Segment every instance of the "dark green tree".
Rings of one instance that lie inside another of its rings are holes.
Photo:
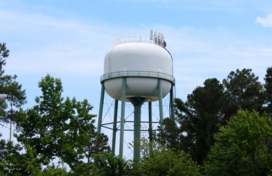
[[[177,128],[176,124],[167,119],[164,120],[165,129],[164,132],[160,132],[158,140],[164,144],[168,148],[175,148],[190,153],[192,158],[200,164],[204,161],[205,158],[208,153],[210,147],[214,142],[213,134],[218,131],[217,123],[218,124],[222,123],[222,119],[224,118],[224,114],[222,114],[222,110],[225,103],[225,98],[223,85],[216,79],[214,78],[205,80],[204,87],[197,87],[192,93],[187,96],[188,101],[184,103],[179,99],[175,99],[175,106],[176,110],[177,120],[181,127]]]
[[[265,86],[264,84],[265,89],[265,93],[266,99],[267,107],[265,107],[266,112],[269,112],[267,113],[272,114],[272,67],[268,67],[270,68],[267,68],[267,72],[264,79],[265,81]]]
[[[236,176],[245,175],[249,176],[264,175],[272,174],[272,122],[269,115],[264,112],[262,116],[254,110],[253,112],[246,111],[240,110],[236,115],[232,117],[226,126],[221,126],[219,132],[215,134],[215,145],[211,149],[206,163],[205,164],[205,171],[206,175],[213,176]]]
[[[62,95],[63,89],[61,80],[57,78],[55,79],[49,75],[48,75],[39,82],[39,89],[41,87],[42,95],[35,98],[37,104],[33,108],[23,111],[21,108],[18,114],[18,119],[21,125],[20,133],[16,137],[19,143],[25,146],[29,145],[35,149],[37,160],[46,166],[50,160],[59,157],[73,169],[76,164],[81,163],[84,156],[83,148],[93,136],[90,132],[95,128],[93,124],[94,120],[93,119],[96,115],[89,114],[89,111],[93,108],[86,99],[81,102],[75,100],[75,98],[71,99],[67,97],[65,101]]]
[[[108,137],[104,134],[102,133],[98,134],[98,133],[94,131],[94,129],[90,131],[90,134],[93,134],[93,137],[90,138],[88,142],[84,147],[83,150],[87,159],[87,164],[92,164],[93,158],[93,154],[96,154],[102,152],[110,153],[110,146],[108,144]]]
[[[95,155],[94,160],[95,160],[95,164],[101,176],[115,176],[128,175],[132,175],[133,171],[130,169],[133,169],[129,166],[131,166],[130,162],[123,159],[118,156],[114,156],[110,153],[102,152],[100,153]]]
[[[85,163],[81,163],[77,165],[76,165],[73,170],[72,170],[66,175],[69,176],[102,176],[103,174],[104,173],[100,173],[102,172],[98,170],[94,164],[91,164],[89,165]]]
[[[0,94],[6,94],[8,95],[7,100],[8,100],[8,104],[14,106],[12,107],[17,107],[17,108],[26,103],[26,95],[25,90],[22,89],[22,85],[20,84],[16,81],[17,75],[12,75],[14,76],[8,75],[4,75],[4,71],[3,66],[7,65],[6,64],[6,59],[9,55],[9,51],[6,46],[6,43],[0,43]],[[7,103],[4,101],[0,101],[0,125],[3,125],[3,123],[9,123],[11,119],[16,122],[16,111],[11,111],[11,109],[7,109]]]
[[[210,148],[214,143],[214,133],[218,132],[218,125],[225,125],[231,116],[235,115],[238,109],[247,109],[250,111],[255,110],[262,113],[264,110],[263,106],[267,97],[269,97],[269,73],[267,74],[266,83],[267,90],[266,95],[263,86],[258,80],[258,77],[255,76],[251,69],[245,69],[241,70],[237,69],[236,72],[231,71],[226,80],[225,78],[222,85],[217,79],[207,79],[204,83],[204,87],[197,87],[192,93],[187,96],[187,100],[185,103],[179,99],[175,99],[175,107],[179,128],[172,122],[166,118],[164,121],[165,131],[159,133],[159,139],[168,148],[176,148],[190,153],[193,159],[197,161],[200,165],[205,160]]]
[[[162,132],[159,128],[159,133],[156,139],[167,148],[174,148],[178,149],[182,148],[181,145],[182,145],[181,141],[183,137],[183,135],[181,129],[177,126],[175,122],[169,118],[165,118],[167,119],[164,119],[162,124],[164,127],[164,131]],[[182,101],[179,99],[175,100],[178,101]]]
[[[228,76],[227,79],[223,79],[223,83],[225,90],[228,104],[224,108],[225,118],[226,116],[225,120],[228,120],[231,116],[235,115],[238,110],[241,109],[252,111],[254,109],[258,112],[262,113],[264,109],[263,110],[263,106],[265,102],[265,94],[263,86],[253,72],[252,74],[252,69],[245,69],[241,70],[237,69],[236,72],[232,71]]]
[[[2,162],[4,164],[6,160],[7,152],[6,140],[2,139],[0,141],[0,162]],[[3,167],[0,163],[0,172],[3,172],[4,170],[4,165]],[[2,134],[0,134],[0,137],[2,137]]]

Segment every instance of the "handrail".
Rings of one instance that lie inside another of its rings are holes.
[[[122,71],[118,72],[113,72],[105,74],[101,76],[100,81],[102,82],[109,79],[112,79],[120,77],[145,77],[156,78],[160,78],[171,81],[173,83],[175,82],[175,78],[171,75],[164,73],[159,72],[143,71]]]
[[[149,43],[157,45],[162,47],[165,48],[164,45],[163,41],[158,40],[157,38],[155,39],[150,40],[150,38],[146,36],[130,36],[128,37],[124,37],[118,38],[113,41],[113,46],[114,46],[125,43]]]
[[[169,54],[171,56],[172,62],[172,76],[174,71],[173,68],[173,58],[170,52],[170,51],[165,48],[164,48]]]

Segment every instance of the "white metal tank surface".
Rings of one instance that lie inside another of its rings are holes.
[[[128,43],[124,43],[116,45],[106,54],[104,61],[104,83],[106,91],[112,98],[116,99],[121,100],[122,76],[126,77],[126,98],[133,97],[140,97],[147,98],[146,102],[152,101],[156,101],[159,99],[158,92],[158,78],[166,78],[161,80],[162,90],[162,96],[165,97],[169,93],[172,84],[171,79],[173,78],[172,71],[172,59],[170,55],[167,50],[160,46],[153,43],[135,42]],[[128,98],[125,100],[129,102]]]

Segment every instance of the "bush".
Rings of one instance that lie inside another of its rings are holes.
[[[191,159],[189,154],[185,154],[185,152],[183,151],[176,151],[173,149],[167,149],[169,150],[162,149],[160,153],[158,153],[144,162],[142,165],[142,172],[144,176],[180,176],[184,175],[189,176],[196,176],[200,175],[199,168],[199,166]]]

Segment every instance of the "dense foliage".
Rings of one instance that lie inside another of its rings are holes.
[[[236,72],[231,72],[221,83],[215,78],[205,80],[203,87],[199,86],[190,94],[186,97],[188,101],[184,102],[180,99],[175,99],[175,109],[177,118],[178,126],[169,119],[164,119],[163,123],[165,130],[160,132],[157,140],[164,144],[166,148],[175,148],[190,153],[194,161],[200,164],[204,162],[211,147],[215,143],[214,134],[219,131],[218,125],[226,125],[231,116],[234,116],[239,109],[246,109],[250,111],[256,110],[261,113],[265,110],[264,105],[269,94],[269,90],[265,91],[264,86],[258,81],[258,77],[255,76],[251,69],[245,69],[241,70],[237,69]],[[268,82],[272,80],[267,78]],[[266,86],[271,85],[267,83]]]
[[[21,109],[17,114],[17,120],[20,124],[19,133],[14,135],[17,138],[18,144],[14,144],[8,141],[6,149],[8,151],[2,155],[6,154],[5,160],[13,164],[9,164],[5,167],[11,170],[10,174],[33,175],[37,175],[41,170],[43,166],[49,165],[50,162],[57,157],[69,165],[72,170],[76,170],[79,166],[83,166],[83,160],[87,152],[89,152],[88,160],[88,165],[90,160],[94,158],[93,154],[99,151],[110,152],[107,144],[108,138],[103,134],[97,135],[93,124],[95,115],[89,114],[92,107],[87,100],[77,101],[75,98],[71,99],[67,97],[65,100],[62,96],[63,89],[61,80],[48,75],[39,82],[39,89],[41,87],[42,95],[35,98],[37,104],[32,108],[25,110]]]
[[[143,163],[141,171],[143,176],[177,176],[181,175],[192,176],[199,176],[200,174],[199,169],[200,171],[200,167],[191,159],[189,154],[187,154],[183,151],[176,151],[172,149],[170,149],[166,150],[162,148],[162,150],[153,157]]]
[[[266,112],[272,115],[272,67],[268,67],[270,68],[267,68],[267,72],[264,79],[265,81],[265,86],[264,84],[265,90],[265,91],[267,107],[265,107]]]
[[[221,126],[219,132],[214,135],[216,142],[211,148],[206,164],[205,169],[205,173],[210,176],[224,175],[227,176],[245,175],[249,176],[262,175],[272,174],[272,124],[271,117],[267,113],[263,113],[263,115],[259,115],[255,110],[253,112],[245,111],[239,111],[237,115],[232,117],[226,126]]]
[[[0,43],[0,94],[6,94],[8,103],[6,101],[0,100],[0,125],[3,126],[11,120],[14,122],[18,122],[16,120],[16,111],[12,110],[8,108],[8,104],[14,107],[19,107],[27,102],[26,99],[26,95],[25,90],[22,89],[22,85],[20,84],[16,81],[17,77],[17,75],[6,75],[4,74],[5,72],[3,68],[6,64],[6,59],[9,55],[9,51],[7,48],[5,43]]]

